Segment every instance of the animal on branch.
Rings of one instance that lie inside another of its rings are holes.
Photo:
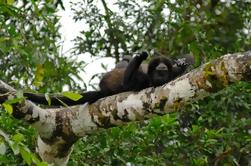
[[[80,138],[96,131],[100,128],[109,128],[114,126],[118,126],[130,121],[136,121],[149,118],[157,115],[164,114],[179,110],[176,105],[183,106],[183,104],[203,98],[220,90],[234,83],[242,81],[251,81],[251,52],[229,54],[212,61],[192,71],[187,75],[179,79],[174,80],[172,84],[164,88],[159,87],[150,91],[142,91],[142,93],[130,94],[122,94],[111,97],[111,100],[102,100],[90,106],[76,106],[68,108],[52,109],[43,109],[30,102],[18,102],[13,105],[13,113],[20,116],[13,116],[32,125],[38,132],[37,150],[42,160],[47,162],[52,165],[61,166],[67,165],[72,149],[73,144]],[[0,103],[12,98],[17,92],[15,89],[0,80]],[[162,103],[163,97],[167,97],[169,101],[164,103],[161,110],[156,108],[156,103]],[[207,72],[211,72],[209,77]],[[179,85],[184,85],[180,89]],[[144,103],[149,103],[149,105],[144,105]]]
[[[100,90],[94,91],[81,92],[82,98],[76,101],[72,100],[65,96],[61,95],[53,95],[49,96],[51,105],[57,106],[64,105],[72,105],[83,104],[87,102],[92,103],[96,101],[101,98],[113,95],[119,93],[127,91],[139,91],[146,88],[153,86],[154,87],[162,85],[172,80],[176,77],[184,73],[187,67],[192,64],[186,57],[176,60],[172,60],[164,56],[157,56],[151,59],[147,65],[141,63],[148,57],[148,52],[143,52],[131,59],[127,58],[125,59],[126,63],[122,61],[121,65],[117,65],[114,69],[104,75],[101,80],[99,84]],[[33,102],[40,104],[48,105],[48,102],[44,94],[38,94],[27,92],[25,92],[24,95],[27,99]]]

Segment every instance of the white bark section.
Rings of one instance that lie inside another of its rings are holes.
[[[54,111],[53,110],[37,109],[33,111],[33,115],[37,115],[39,117],[39,121],[38,121],[31,125],[34,127],[38,130],[40,136],[44,138],[51,138],[52,134],[56,127],[56,123],[55,119],[56,115]]]
[[[186,101],[190,99],[189,98],[194,96],[197,88],[194,86],[190,84],[190,82],[189,78],[183,78],[185,79],[181,79],[178,81],[168,84],[162,88],[166,91],[169,91],[169,96],[167,104],[173,104],[177,99],[182,98]]]
[[[141,95],[138,95],[130,94],[126,99],[121,102],[117,102],[117,107],[118,111],[117,115],[122,119],[127,114],[129,115],[127,115],[130,120],[134,121],[136,120],[136,116],[134,110],[137,110],[137,113],[141,115],[142,116],[144,115],[144,111],[140,108],[143,108],[143,103],[141,97]],[[124,110],[128,109],[128,107],[131,107],[131,111],[125,112]]]
[[[250,60],[251,59],[247,60],[246,64],[245,62],[243,62],[241,63],[237,61],[237,58],[245,58],[244,56],[246,55],[239,53],[237,53],[235,58],[232,54],[228,54],[223,57],[225,64],[225,66],[228,72],[228,75],[230,79],[230,81],[234,82],[235,81],[241,80],[243,76],[242,76],[241,72],[240,74],[238,74],[243,67],[248,66],[250,70],[251,69]],[[219,72],[222,71],[218,69],[217,71]],[[251,53],[249,51],[249,58]]]
[[[16,92],[16,90],[12,87],[7,84],[1,80],[0,81],[0,90],[1,94],[3,92]]]
[[[90,113],[89,115],[88,104],[84,104],[82,105],[74,107],[78,110],[74,113],[73,111],[73,115],[70,119],[71,129],[72,127],[73,132],[76,136],[81,137],[85,135],[91,131],[93,131],[97,129],[97,125],[94,123],[93,122]]]
[[[15,105],[14,111],[16,118],[24,120],[31,124],[37,129],[39,133],[37,149],[39,154],[43,160],[52,164],[63,166],[67,164],[73,145],[79,138],[94,131],[98,128],[106,128],[118,125],[132,121],[145,119],[156,115],[163,114],[176,110],[185,103],[210,95],[212,93],[222,89],[232,83],[241,80],[251,81],[251,52],[230,54],[205,64],[197,69],[162,86],[155,88],[148,88],[138,92],[127,92],[104,98],[90,105],[86,104],[76,106],[57,109],[42,109],[27,100]],[[15,89],[0,81],[0,101],[4,101],[4,99],[16,93]]]

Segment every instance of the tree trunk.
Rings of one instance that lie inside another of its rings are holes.
[[[52,164],[61,166],[67,164],[74,143],[80,138],[87,134],[94,132],[99,128],[107,128],[124,124],[130,121],[135,121],[149,118],[153,116],[165,114],[177,110],[186,103],[209,95],[222,89],[232,83],[242,80],[247,81],[251,81],[251,52],[245,52],[225,55],[218,59],[207,63],[196,69],[162,86],[154,88],[148,88],[138,92],[127,92],[107,97],[99,100],[91,105],[87,104],[80,105],[69,107],[43,109],[26,100],[20,102],[13,105],[13,116],[18,119],[21,119],[29,123],[38,130],[39,134],[37,145],[37,150],[41,158],[45,161]],[[11,97],[15,96],[16,90],[1,81],[0,82],[0,101],[1,103]]]

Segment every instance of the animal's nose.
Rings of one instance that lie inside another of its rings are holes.
[[[167,66],[165,64],[161,63],[156,67],[156,70],[168,70]]]

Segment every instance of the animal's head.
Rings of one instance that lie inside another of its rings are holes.
[[[149,63],[148,68],[148,72],[147,74],[149,75],[151,82],[153,86],[159,86],[170,81],[171,81],[172,77],[172,64],[171,60],[166,57],[162,56],[156,56],[158,57],[154,57]]]

